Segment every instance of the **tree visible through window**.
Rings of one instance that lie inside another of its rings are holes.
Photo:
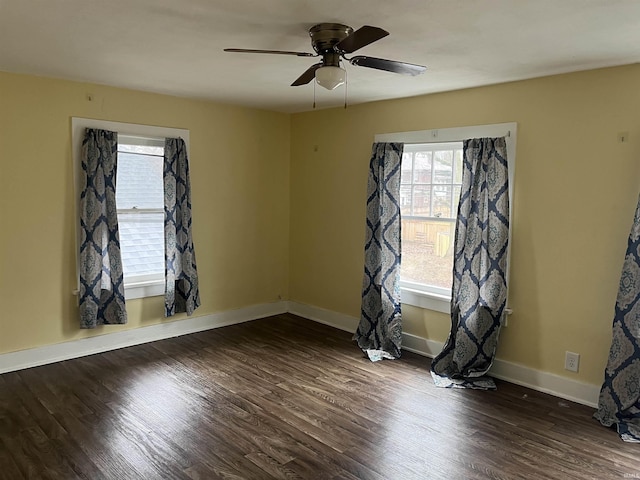
[[[456,218],[462,180],[462,142],[452,142],[451,143],[405,144],[402,161],[401,184],[402,250],[401,281],[406,286],[416,285],[434,292],[449,295],[452,283],[453,251]]]

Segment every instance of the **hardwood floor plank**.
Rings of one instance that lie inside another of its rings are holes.
[[[13,385],[12,392],[16,397],[25,413],[22,417],[28,419],[28,424],[32,427],[37,426],[45,433],[48,438],[53,439],[59,438],[67,434],[63,427],[59,424],[49,410],[41,403],[37,397],[21,379],[20,382]]]
[[[361,480],[462,479],[582,479],[615,480],[640,477],[640,445],[621,442],[614,430],[604,428],[591,418],[593,409],[501,381],[495,392],[435,388],[429,372],[429,359],[405,352],[400,360],[371,363],[351,341],[351,334],[288,314],[0,375],[0,479],[192,479],[357,479]]]
[[[0,479],[5,480],[20,480],[26,478],[20,469],[9,450],[10,446],[8,441],[6,444],[4,439],[0,436]],[[15,438],[13,438],[10,443],[15,443]]]
[[[254,463],[265,472],[275,478],[284,480],[299,479],[304,479],[305,477],[300,476],[293,470],[285,466],[284,464],[264,453],[257,452],[255,453],[248,454],[244,456]],[[284,463],[285,464],[293,460],[293,458]]]

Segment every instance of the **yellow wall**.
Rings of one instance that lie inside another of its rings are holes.
[[[202,305],[196,316],[278,300],[278,296],[358,317],[362,271],[367,167],[374,134],[518,121],[510,301],[514,313],[502,333],[498,356],[504,360],[599,385],[609,346],[613,308],[627,238],[637,198],[640,169],[640,66],[634,65],[351,107],[288,115],[87,84],[0,73],[0,353],[164,322],[161,297],[127,302],[131,322],[123,327],[104,327],[89,331],[77,329],[74,232],[75,221],[70,129],[71,116],[190,129],[194,235],[200,277]],[[404,306],[405,331],[443,342],[449,330],[448,316]],[[565,349],[581,353],[581,372],[575,375],[563,370]],[[618,132],[629,132],[629,142],[618,143]]]
[[[184,318],[184,314],[164,320],[162,297],[128,301],[129,324],[125,326],[107,326],[88,331],[78,329],[76,298],[71,294],[76,287],[75,221],[70,119],[74,116],[189,129],[194,241],[198,263],[202,305],[193,315],[198,316],[246,306],[277,301],[288,296],[290,119],[288,115],[100,86],[0,72],[0,353],[13,351]]]
[[[509,122],[518,122],[510,297],[508,302],[514,311],[501,335],[498,358],[593,384],[601,384],[610,342],[610,331],[618,282],[640,183],[640,65],[632,65],[405,99],[293,115],[291,122],[291,252],[290,299],[358,317],[362,276],[366,184],[369,157],[374,134]],[[446,315],[404,306],[404,331],[443,342],[451,326]],[[580,373],[574,374],[563,370],[565,350],[581,353]],[[618,132],[629,132],[629,142],[618,143]]]

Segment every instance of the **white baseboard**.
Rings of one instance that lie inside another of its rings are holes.
[[[0,354],[0,374],[108,351],[197,332],[244,322],[287,312],[287,302],[283,301],[269,304],[263,304],[197,317],[192,317],[175,321],[76,340],[13,352]]]
[[[599,395],[601,386],[578,381],[554,374],[529,368],[522,365],[496,359],[489,373],[493,377],[556,396],[570,401],[597,408]]]
[[[0,374],[94,354],[116,349],[150,342],[244,322],[287,312],[349,332],[356,332],[359,319],[348,315],[292,301],[282,301],[274,303],[257,305],[229,311],[144,327],[14,352],[0,354]],[[581,382],[557,375],[537,370],[518,364],[496,359],[489,373],[493,377],[546,393],[581,404],[597,407],[600,386]],[[403,349],[414,353],[432,358],[440,352],[443,347],[442,343],[403,332]]]
[[[402,343],[402,348],[413,353],[433,358],[443,349],[443,343],[415,335],[403,332]]]
[[[354,333],[356,330],[360,319],[348,315],[328,310],[318,307],[292,301],[288,301],[288,311],[293,314],[342,330]]]
[[[597,407],[600,386],[577,381],[569,378],[498,359],[496,359],[489,373],[490,376],[571,401],[593,407]],[[289,301],[289,312],[320,323],[351,332],[355,332],[359,321],[358,318],[312,306]],[[438,354],[443,348],[443,343],[403,332],[403,349],[421,355],[432,358]]]

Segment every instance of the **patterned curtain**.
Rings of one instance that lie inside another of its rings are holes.
[[[640,197],[630,235],[618,292],[613,323],[612,341],[604,379],[599,398],[598,409],[594,416],[605,426],[615,425],[621,438],[629,442],[640,442]]]
[[[494,359],[507,296],[506,275],[509,226],[508,171],[507,165],[506,143],[504,138],[464,140],[464,159],[462,187],[457,220],[454,250],[454,274],[451,307],[451,330],[442,352],[432,361],[431,372],[436,386],[487,389],[496,389],[493,380],[485,376]]]
[[[79,275],[80,279],[79,296],[80,328],[92,328],[104,324],[123,324],[128,321],[125,306],[123,273],[121,258],[115,195],[116,183],[117,147],[117,133],[103,130],[87,129],[82,143],[81,164],[82,169],[81,176],[82,187],[80,198],[80,258]]]
[[[165,143],[164,163],[165,231],[166,289],[165,294],[165,316],[169,317],[176,313],[185,312],[190,316],[200,305],[196,261],[191,230],[192,223],[191,210],[191,197],[188,162],[185,141],[180,138],[166,138]]]
[[[375,143],[373,146],[368,179],[365,260],[360,323],[354,337],[359,347],[374,361],[384,358],[392,359],[399,358],[401,354],[401,337],[402,331],[399,277],[401,255],[400,240],[401,229],[399,196],[400,190],[401,161],[403,150],[403,143]]]

